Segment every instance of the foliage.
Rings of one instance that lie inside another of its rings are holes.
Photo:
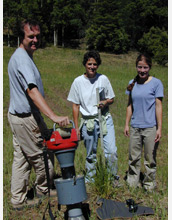
[[[62,37],[61,41],[63,41],[65,38],[65,42],[69,41],[72,39],[77,39],[81,37],[82,35],[83,23],[85,19],[84,13],[84,9],[82,7],[82,1],[72,0],[62,1],[64,0],[60,0],[58,1],[54,1],[53,4],[53,9],[51,13],[51,15],[52,21],[51,26],[54,30],[58,30],[58,33],[62,33]]]
[[[138,41],[138,45],[140,46],[140,51],[146,51],[154,57],[155,61],[157,61],[159,64],[164,65],[168,62],[168,36],[167,31],[163,30],[165,29],[162,30],[159,28],[152,27],[149,32],[144,34],[142,38]]]
[[[101,51],[111,52],[119,54],[121,53],[125,53],[128,51],[129,47],[129,43],[128,36],[125,32],[124,29],[115,29],[115,27],[113,32],[109,30],[110,31],[105,31],[105,27],[103,25],[99,27],[98,26],[96,31],[95,28],[95,26],[93,25],[87,30],[86,35],[87,33],[87,40],[88,48],[91,49],[95,49]]]
[[[4,9],[3,13],[4,21],[4,41],[9,41],[13,47],[13,45],[17,45],[18,27],[18,23],[25,18],[31,18],[38,19],[42,25],[42,46],[51,45],[55,38],[54,36],[57,36],[57,45],[65,47],[79,47],[80,40],[85,38],[88,49],[96,49],[100,51],[109,52],[119,54],[125,53],[132,49],[138,49],[141,45],[137,43],[142,39],[145,38],[145,34],[150,32],[153,27],[157,30],[161,29],[161,37],[165,38],[167,37],[163,36],[168,29],[168,0],[90,0],[86,1],[82,0],[28,0],[30,1],[20,0],[15,1],[11,0],[4,0]],[[161,62],[161,56],[163,56],[163,60],[165,60],[167,56],[167,44],[163,42],[164,49],[162,55],[158,53],[162,48],[162,41],[160,47],[157,43],[157,51],[152,53],[152,54],[158,62],[164,64],[165,61]],[[142,40],[142,47],[148,48],[147,47],[146,41]],[[154,31],[154,35],[159,33],[159,31]]]
[[[137,44],[138,40],[142,38],[143,34],[148,32],[152,26],[161,28],[160,29],[164,28],[166,31],[168,28],[168,1],[166,0],[160,1],[162,0],[151,0],[153,1],[147,0],[134,0],[136,1],[130,0],[126,0],[124,6],[122,9],[121,15],[122,21],[121,21],[124,26],[126,32],[130,37],[131,42],[131,46],[137,48]]]
[[[111,195],[112,197],[114,177],[112,176],[110,172],[108,172],[107,167],[103,162],[102,153],[101,154],[97,154],[96,172],[96,175],[94,177],[94,181],[91,185],[93,189],[99,197],[104,198],[109,198]]]
[[[103,51],[117,53],[124,53],[128,51],[129,47],[128,35],[126,33],[124,29],[124,28],[119,25],[119,15],[118,11],[119,7],[119,1],[114,0],[112,1],[107,0],[109,1],[100,0],[92,5],[92,13],[90,13],[90,22],[91,26],[87,29],[86,33],[87,43],[89,49],[96,49],[100,51]]]

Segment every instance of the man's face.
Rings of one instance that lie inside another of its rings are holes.
[[[34,26],[30,27],[29,24],[26,24],[24,27],[25,36],[24,37],[23,41],[21,45],[21,47],[27,51],[29,55],[31,55],[32,57],[33,52],[37,49],[38,49],[40,42],[40,29],[38,25],[36,26]]]

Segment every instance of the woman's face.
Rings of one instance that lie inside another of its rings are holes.
[[[139,61],[136,68],[137,68],[137,71],[140,78],[144,79],[148,77],[149,72],[150,68],[148,64],[143,60],[141,61]]]
[[[89,78],[94,78],[96,74],[98,67],[96,60],[93,58],[89,58],[86,64],[85,63],[86,72],[86,76]]]

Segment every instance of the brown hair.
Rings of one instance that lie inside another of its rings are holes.
[[[139,61],[141,61],[145,60],[145,61],[151,70],[152,65],[152,61],[151,57],[147,54],[141,54],[137,57],[136,62],[136,68],[137,66]]]
[[[94,58],[97,63],[98,67],[101,63],[101,60],[99,52],[95,51],[90,51],[84,54],[83,63],[84,67],[85,66],[87,62],[90,58]]]
[[[33,26],[39,26],[40,28],[40,25],[37,21],[28,19],[23,21],[20,23],[19,34],[19,39],[21,44],[25,36],[25,33],[24,28],[27,23],[30,27],[32,29]]]
[[[146,62],[150,69],[151,69],[152,65],[152,61],[151,57],[147,54],[141,54],[137,57],[136,62],[136,68],[137,66],[139,61],[143,61],[144,60]],[[136,81],[137,83],[139,79],[139,75],[136,75],[136,76],[131,84],[128,85],[127,88],[128,91],[132,91],[133,88],[135,84]]]

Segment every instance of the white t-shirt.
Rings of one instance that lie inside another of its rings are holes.
[[[82,75],[76,78],[72,84],[67,100],[73,102],[71,103],[80,104],[80,111],[82,115],[87,116],[93,116],[98,114],[97,105],[96,107],[97,103],[96,88],[99,88],[100,98],[100,100],[109,99],[111,99],[115,97],[114,91],[108,78],[104,75],[97,73],[95,77],[93,78],[88,78],[84,75]]]

